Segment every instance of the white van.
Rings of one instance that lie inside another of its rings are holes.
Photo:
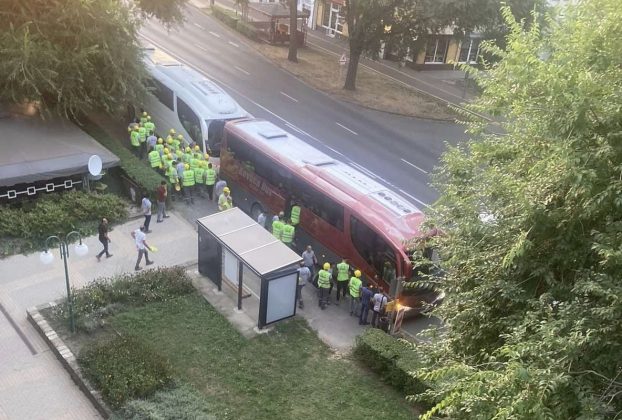
[[[148,112],[156,126],[156,130],[160,136],[166,136],[171,128],[182,134],[187,141],[191,141],[201,146],[204,151],[212,151],[216,156],[220,148],[219,141],[221,131],[225,121],[242,118],[251,116],[238,103],[213,82],[194,70],[182,64],[164,52],[152,47],[146,47],[144,51],[147,70],[151,77],[152,93],[147,95],[143,109]]]

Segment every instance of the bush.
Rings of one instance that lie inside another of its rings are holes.
[[[237,22],[239,21],[239,17],[232,12],[219,6],[213,5],[212,10],[214,17],[224,22],[228,26],[234,29],[237,29]]]
[[[429,386],[408,373],[418,370],[420,364],[416,349],[409,344],[393,337],[378,329],[371,328],[367,330],[357,338],[356,344],[353,352],[354,356],[366,366],[380,375],[383,381],[406,395],[414,395],[423,393]]]
[[[150,302],[163,301],[178,296],[189,294],[195,291],[190,279],[182,267],[168,267],[143,271],[133,274],[121,274],[111,278],[104,278],[98,279],[81,289],[73,290],[74,310],[77,327],[83,330],[90,331],[99,326],[100,320],[117,312],[127,306],[139,306]],[[65,305],[58,305],[56,315],[61,317],[65,316]]]
[[[111,137],[102,129],[88,119],[84,118],[78,123],[82,129],[104,146],[120,158],[120,166],[127,176],[139,186],[143,190],[151,195],[155,194],[155,190],[160,186],[161,182],[167,180],[151,168],[146,161],[141,160],[134,156],[131,151],[126,148],[116,140]]]
[[[186,419],[190,420],[199,419],[215,419],[215,417],[209,414],[210,410],[203,396],[195,390],[189,386],[185,385],[168,390],[156,392],[153,396],[147,399],[142,399],[132,400],[126,403],[119,412],[117,416],[112,417],[113,420],[171,419]]]
[[[127,218],[127,202],[112,194],[93,194],[82,191],[69,191],[62,193],[45,195],[32,202],[13,207],[0,207],[0,237],[6,238],[20,238],[22,245],[21,251],[24,252],[42,248],[47,237],[52,234],[65,234],[73,230],[78,230],[83,236],[87,236],[97,231],[97,226],[102,217],[106,217],[112,223],[118,222]],[[14,251],[10,249],[6,252]]]
[[[240,20],[238,20],[236,26],[236,30],[244,35],[249,38],[256,41],[258,40],[258,34],[257,29],[253,26],[247,23]]]
[[[120,407],[125,401],[136,398],[145,398],[172,383],[172,369],[169,362],[144,343],[132,336],[116,337],[116,338],[103,344],[92,345],[81,352],[78,360],[87,378],[99,389],[107,403],[114,408]]]

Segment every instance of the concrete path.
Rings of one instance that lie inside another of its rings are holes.
[[[27,256],[18,255],[0,261],[0,376],[0,419],[30,420],[45,419],[95,419],[100,417],[87,399],[80,391],[26,319],[26,308],[66,296],[63,263],[54,249],[55,260],[47,266],[40,262],[38,253]],[[114,227],[110,234],[112,259],[103,258],[99,264],[94,256],[101,250],[101,245],[95,236],[86,238],[85,242],[89,247],[89,254],[81,258],[76,256],[71,245],[69,263],[70,280],[73,287],[81,287],[97,278],[106,277],[125,272],[133,272],[137,254],[130,233],[142,223],[142,218]],[[149,244],[159,247],[159,252],[149,256],[156,262],[152,267],[191,263],[197,260],[197,238],[193,226],[173,213],[170,218],[158,224],[153,220],[151,228],[153,232],[146,237]]]

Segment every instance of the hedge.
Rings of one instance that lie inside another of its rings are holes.
[[[257,29],[253,26],[247,23],[240,20],[239,19],[236,26],[236,30],[252,40],[257,41],[258,39],[258,33]]]
[[[415,371],[421,366],[419,360],[416,349],[404,341],[395,338],[378,329],[370,328],[357,338],[353,354],[359,360],[366,366],[380,375],[383,381],[406,395],[412,395],[421,394],[430,386],[407,373]],[[432,406],[433,402],[427,402],[423,404]]]
[[[122,335],[102,344],[97,343],[88,345],[82,350],[78,358],[81,367],[86,376],[100,391],[105,401],[114,408],[119,408],[127,401],[137,398],[143,398],[151,396],[157,391],[171,385],[173,380],[172,368],[169,362],[150,347],[135,337]]]
[[[146,161],[141,160],[132,154],[130,150],[121,145],[119,141],[111,137],[101,128],[94,123],[87,119],[83,118],[80,122],[81,128],[109,150],[120,158],[120,166],[127,176],[148,194],[153,195],[155,191],[160,185],[162,181],[167,180],[151,168]]]
[[[220,7],[216,5],[211,6],[214,17],[224,22],[224,23],[232,28],[237,30],[237,24],[240,19],[239,17],[233,14],[230,10]]]

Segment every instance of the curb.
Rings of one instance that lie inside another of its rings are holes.
[[[111,417],[113,413],[104,401],[100,393],[92,387],[83,374],[77,362],[76,356],[72,352],[40,313],[39,311],[56,306],[59,302],[51,302],[46,304],[35,306],[27,310],[27,317],[40,335],[47,344],[76,384],[92,403],[98,412],[106,419]]]

